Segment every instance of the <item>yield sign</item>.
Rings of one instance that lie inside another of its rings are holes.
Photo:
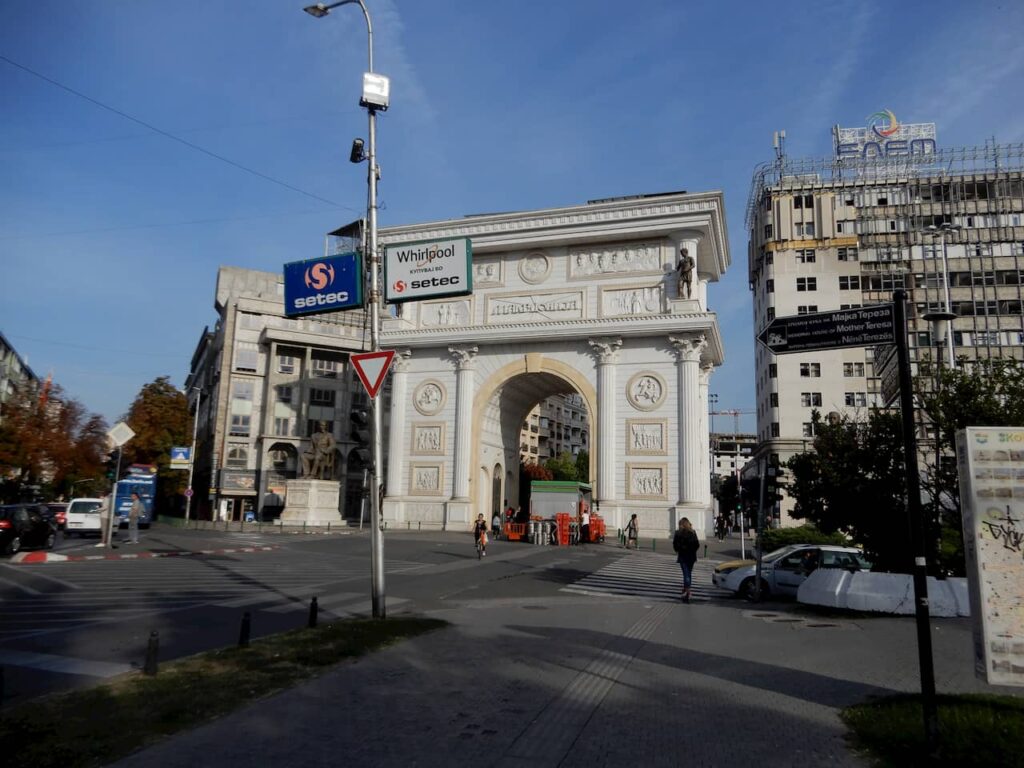
[[[376,352],[353,354],[350,358],[355,370],[359,377],[370,398],[375,398],[378,392],[395,354],[394,350],[383,350]]]

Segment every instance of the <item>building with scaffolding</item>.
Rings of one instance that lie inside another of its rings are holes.
[[[993,142],[970,148],[939,148],[933,124],[901,125],[888,111],[869,128],[834,128],[834,154],[831,158],[793,160],[785,156],[783,135],[776,135],[776,159],[755,169],[747,207],[749,285],[752,291],[755,335],[776,317],[837,310],[889,302],[895,289],[906,289],[910,298],[908,314],[912,363],[950,364],[951,353],[960,362],[1024,356],[1024,145],[999,145]],[[853,348],[776,356],[756,344],[757,458],[782,461],[807,448],[815,433],[811,413],[854,413],[885,404],[871,348]],[[922,424],[920,438],[929,439],[930,426]]]

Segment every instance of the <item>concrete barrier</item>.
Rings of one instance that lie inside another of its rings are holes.
[[[908,574],[853,572],[837,569],[820,568],[813,572],[798,589],[797,600],[802,603],[867,612],[875,612],[900,615],[913,615],[915,610],[912,577]],[[966,578],[954,578],[940,580],[929,577],[927,581],[930,617],[943,617],[970,616],[970,610]]]

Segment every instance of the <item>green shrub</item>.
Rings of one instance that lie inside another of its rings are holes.
[[[812,525],[804,525],[799,527],[768,529],[763,532],[761,537],[762,551],[766,553],[791,544],[822,544],[849,545],[849,540],[841,533],[825,534]]]

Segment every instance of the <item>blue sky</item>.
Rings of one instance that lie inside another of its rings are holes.
[[[392,108],[379,119],[381,226],[492,212],[581,204],[588,199],[684,189],[724,191],[734,266],[709,294],[725,335],[727,362],[711,382],[722,409],[753,409],[753,348],[743,215],[753,167],[772,156],[772,131],[786,129],[790,156],[827,156],[832,125],[859,126],[870,113],[889,107],[903,122],[937,122],[940,147],[1024,140],[1024,4],[1009,2],[747,2],[472,0],[367,0],[374,23],[376,69],[392,78]],[[49,373],[88,408],[116,421],[143,384],[163,374],[182,385],[199,334],[212,321],[215,272],[220,264],[267,270],[321,253],[324,233],[359,216],[365,203],[365,168],[347,163],[350,140],[365,135],[366,116],[357,103],[366,57],[366,32],[358,7],[343,7],[319,22],[300,11],[304,1],[262,0],[7,0],[0,13],[0,328],[39,375]],[[124,115],[206,150],[187,146]],[[75,95],[24,68],[92,99]]]

